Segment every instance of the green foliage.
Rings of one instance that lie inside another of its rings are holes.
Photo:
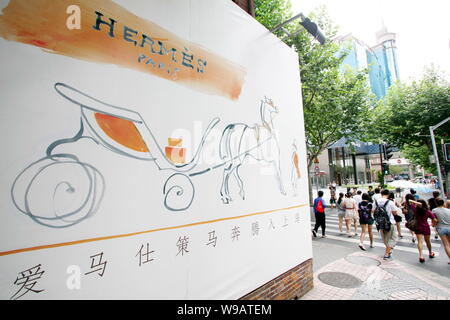
[[[255,17],[257,21],[258,21],[268,29],[270,30],[274,28],[274,27],[290,18],[292,16],[291,9],[291,2],[288,0],[254,0],[255,10]],[[278,31],[276,36],[282,36],[284,32]],[[289,26],[286,27],[289,28]]]
[[[402,150],[402,154],[403,154],[405,158],[409,159],[410,162],[415,165],[419,165],[426,170],[424,171],[436,174],[436,166],[430,162],[429,157],[431,155],[429,147],[426,145],[417,146],[413,146],[405,145]]]
[[[401,148],[405,146],[417,146],[430,145],[429,128],[450,116],[450,88],[449,84],[436,69],[430,68],[424,73],[423,78],[419,81],[415,81],[410,84],[397,83],[390,87],[385,99],[381,100],[374,114],[374,136],[379,137],[384,140]],[[450,121],[435,131],[436,138],[442,138],[447,137],[450,130]]]
[[[387,95],[379,104],[372,115],[371,138],[372,142],[383,140],[400,148],[406,157],[415,164],[420,165],[430,171],[434,171],[434,165],[430,164],[429,157],[432,153],[432,148],[429,127],[437,124],[450,116],[450,84],[444,77],[442,72],[432,66],[426,69],[421,79],[410,84],[397,83],[390,87]],[[450,121],[434,131],[437,143],[442,139],[448,140],[450,131]]]

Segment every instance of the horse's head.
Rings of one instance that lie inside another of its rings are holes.
[[[271,114],[277,114],[279,113],[279,109],[278,108],[274,103],[272,99],[268,98],[265,96],[263,101],[263,105],[264,103],[266,108]]]

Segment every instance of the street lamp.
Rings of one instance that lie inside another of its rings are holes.
[[[325,43],[326,39],[325,37],[318,27],[316,23],[312,22],[309,18],[306,18],[301,12],[293,17],[279,24],[273,28],[270,32],[274,32],[278,30],[282,30],[286,35],[282,40],[292,37],[298,34],[302,31],[302,27],[292,33],[290,33],[283,27],[287,24],[295,20],[300,18],[302,20],[298,23],[305,29],[322,45]]]
[[[434,131],[436,129],[445,123],[450,120],[450,117],[447,118],[436,125],[435,126],[431,126],[429,127],[432,143],[435,160],[437,168],[437,172],[438,176],[441,195],[444,199],[445,195],[445,192],[443,187],[443,183],[440,166],[439,161],[436,144],[435,140]]]

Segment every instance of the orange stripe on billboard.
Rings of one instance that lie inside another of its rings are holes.
[[[196,222],[188,224],[182,225],[165,227],[161,228],[142,231],[124,234],[115,235],[92,238],[72,241],[60,243],[53,244],[43,245],[0,252],[0,256],[4,256],[26,252],[47,249],[68,246],[99,241],[115,239],[128,237],[157,232],[161,231],[165,231],[184,228],[213,223],[230,220],[234,220],[248,217],[253,216],[266,214],[285,211],[302,207],[307,207],[309,204],[301,204],[289,207],[259,212],[258,212],[236,216],[211,220]]]
[[[240,96],[246,73],[242,67],[218,55],[208,51],[197,44],[187,41],[152,22],[137,16],[110,0],[10,0],[9,4],[4,8],[0,17],[0,37],[10,41],[19,42],[39,47],[47,52],[98,63],[112,64],[150,74],[205,93],[222,96],[236,101]],[[78,5],[81,10],[81,29],[67,29],[66,22],[69,17],[65,10],[71,5]]]

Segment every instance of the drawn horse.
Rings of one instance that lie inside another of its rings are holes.
[[[247,157],[251,157],[259,162],[267,163],[272,165],[274,170],[279,188],[281,194],[286,195],[281,177],[280,162],[280,150],[275,128],[273,122],[273,118],[279,113],[278,108],[271,99],[265,97],[261,101],[260,110],[261,122],[251,126],[240,123],[229,124],[223,131],[220,143],[219,153],[222,160],[226,161],[220,193],[223,203],[228,204],[232,200],[229,190],[229,179],[232,174],[235,178],[239,187],[239,195],[244,201],[245,197],[245,192],[243,182],[239,174],[239,169]],[[268,149],[268,153],[263,152]]]

